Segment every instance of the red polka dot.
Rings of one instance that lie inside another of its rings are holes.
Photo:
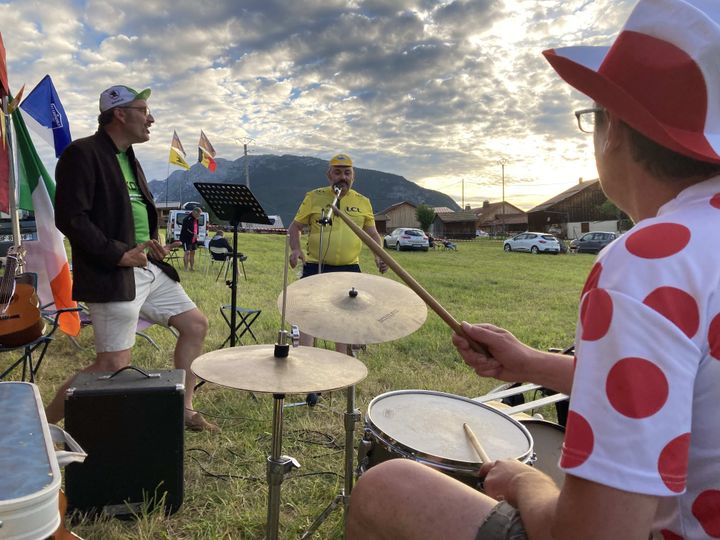
[[[713,196],[710,200],[710,205],[716,208],[720,209],[720,193],[718,193]]]
[[[609,372],[606,381],[606,391],[608,399],[613,408],[623,415],[632,418],[645,418],[654,414],[660,410],[667,400],[668,396],[668,382],[662,370],[655,364],[645,359],[639,358],[624,358],[615,363]]]
[[[694,298],[686,292],[680,289],[672,287],[659,287],[653,291],[644,299],[643,303],[647,305],[675,324],[687,337],[692,338],[698,330],[699,326],[699,312],[697,304]]]
[[[663,448],[658,459],[658,471],[667,488],[674,492],[678,493],[682,492],[685,487],[687,476],[688,456],[690,441],[690,433],[685,433],[672,440]]]
[[[588,292],[582,303],[580,313],[580,318],[582,326],[582,332],[581,339],[589,341],[597,340],[603,337],[607,332],[610,326],[612,320],[613,306],[612,300],[608,292],[603,289],[595,288]]]
[[[662,534],[663,540],[684,540],[684,537],[666,529],[664,529],[659,532]]]
[[[720,360],[720,314],[717,314],[712,320],[709,326],[708,332],[708,336],[709,348],[711,356],[717,360]]]
[[[683,225],[671,223],[660,223],[658,224],[649,226],[630,234],[625,243],[626,249],[632,254],[639,257],[649,259],[654,259],[668,257],[677,253],[684,249],[688,243],[691,235],[689,229]]]
[[[586,419],[581,415],[571,410],[568,414],[566,426],[566,433],[562,449],[562,454],[560,464],[562,467],[571,468],[579,466],[586,461],[592,452],[594,445],[594,437],[592,428]]]
[[[590,272],[587,278],[581,294],[581,298],[589,291],[598,287],[600,277],[602,270],[602,265],[599,263],[595,263]]]
[[[708,535],[714,538],[720,538],[720,490],[706,490],[698,495],[692,506],[692,512],[695,517]]]

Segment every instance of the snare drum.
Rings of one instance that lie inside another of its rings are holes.
[[[374,465],[393,458],[408,458],[430,466],[472,487],[476,487],[481,463],[463,430],[463,422],[470,426],[491,459],[516,459],[525,463],[531,461],[533,450],[532,436],[522,424],[496,409],[460,396],[439,392],[419,390],[402,390],[383,394],[373,399],[369,405],[365,421],[364,435],[358,450],[358,476]]]
[[[558,466],[565,433],[565,428],[560,425],[546,421],[537,419],[524,419],[520,421],[528,430],[532,436],[534,445],[533,447],[536,459],[534,466],[552,478],[560,488],[563,483],[565,474]]]

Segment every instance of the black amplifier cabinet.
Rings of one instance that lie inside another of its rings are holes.
[[[68,389],[65,398],[65,428],[89,454],[84,463],[73,463],[65,468],[65,485],[69,511],[77,510],[83,513],[95,514],[103,512],[113,516],[130,516],[145,508],[152,509],[164,502],[165,512],[169,514],[178,510],[183,500],[184,410],[185,376],[184,370],[154,370],[146,372],[131,367],[114,373],[80,373]]]

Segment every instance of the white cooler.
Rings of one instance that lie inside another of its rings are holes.
[[[85,455],[77,444],[63,431],[55,426],[48,426],[41,399],[37,388],[34,384],[23,382],[0,382],[0,410],[3,418],[0,422],[0,539],[33,540],[46,538],[55,532],[60,523],[58,500],[61,481],[60,467],[72,461],[82,461]],[[66,443],[73,451],[54,451],[53,441]]]

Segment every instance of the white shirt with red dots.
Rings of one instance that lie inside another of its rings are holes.
[[[677,197],[664,205],[655,218],[643,220],[600,253],[589,275],[582,294],[576,336],[576,362],[566,433],[560,464],[567,473],[625,491],[662,496],[653,528],[653,537],[665,540],[720,538],[720,176],[685,189]]]

